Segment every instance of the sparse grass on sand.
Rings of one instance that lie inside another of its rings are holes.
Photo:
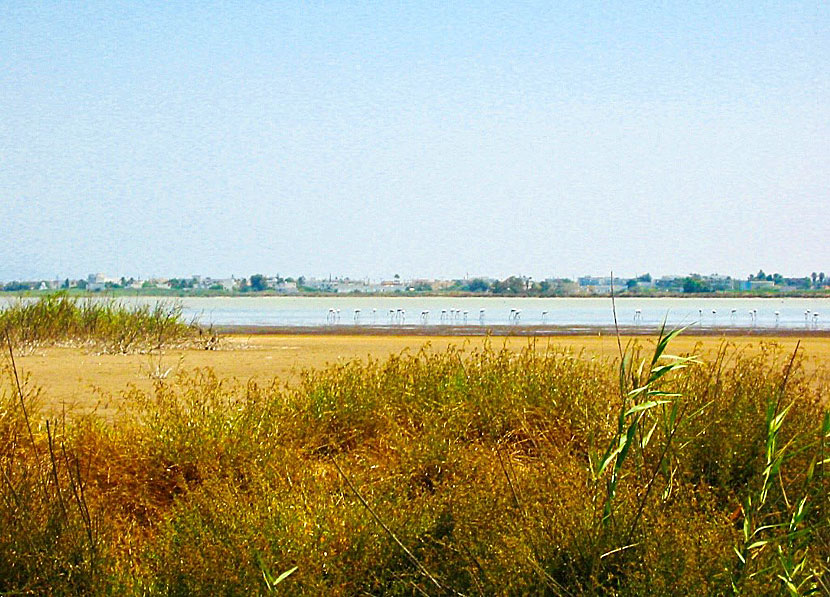
[[[22,594],[244,595],[275,590],[286,594],[471,595],[514,594],[801,594],[828,590],[830,539],[826,468],[830,465],[826,375],[822,367],[806,366],[802,352],[767,343],[752,352],[725,345],[703,360],[671,358],[665,338],[627,350],[627,359],[589,358],[566,349],[539,345],[513,350],[491,340],[465,347],[405,352],[378,359],[348,360],[297,374],[294,382],[229,380],[208,369],[155,376],[151,387],[126,390],[119,414],[106,420],[97,415],[55,417],[54,411],[38,409],[44,398],[7,360],[0,408],[0,592]]]
[[[30,376],[31,383],[44,388],[42,403],[44,411],[54,414],[67,410],[74,413],[95,412],[107,418],[116,417],[124,389],[130,384],[145,392],[151,391],[156,380],[163,377],[172,378],[177,372],[209,367],[220,377],[269,383],[275,377],[286,383],[296,383],[303,369],[320,368],[357,359],[383,359],[406,352],[417,352],[426,346],[429,351],[441,352],[453,345],[470,350],[483,347],[487,337],[371,336],[277,335],[223,336],[216,350],[205,350],[198,344],[171,346],[149,352],[109,353],[83,347],[61,346],[41,346],[17,356],[20,369]],[[536,340],[533,346],[539,353],[548,350],[567,350],[586,359],[611,360],[619,354],[614,336],[561,336]],[[830,362],[830,337],[807,337],[801,341],[800,351],[804,358],[803,366],[808,374],[818,369],[826,372],[825,362]],[[704,359],[715,358],[723,340],[710,336],[696,336],[685,333],[673,340],[674,351],[698,354]],[[798,340],[790,337],[777,338],[757,336],[728,338],[729,347],[748,356],[758,354],[766,344],[774,343],[786,352],[792,352]],[[526,337],[494,337],[488,341],[497,349],[506,348],[517,353],[533,340]],[[653,338],[641,336],[636,338],[646,349],[654,348]],[[635,338],[622,338],[624,343]]]

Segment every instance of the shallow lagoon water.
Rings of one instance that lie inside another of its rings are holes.
[[[268,326],[291,327],[346,325],[375,326],[506,325],[576,327],[606,327],[614,324],[611,298],[416,297],[390,296],[376,297],[253,297],[180,298],[185,316],[206,324],[222,326]],[[617,318],[621,326],[658,327],[665,318],[669,326],[699,326],[705,328],[722,328],[809,329],[830,330],[830,302],[825,299],[793,298],[639,298],[616,298]],[[154,303],[160,299],[149,297],[137,297],[123,300],[138,303]]]

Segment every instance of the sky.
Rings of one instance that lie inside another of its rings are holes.
[[[0,280],[79,277],[95,272],[126,277],[264,274],[369,277],[553,276],[718,273],[744,277],[757,269],[796,276],[830,268],[830,3],[752,2],[375,2],[0,2]]]

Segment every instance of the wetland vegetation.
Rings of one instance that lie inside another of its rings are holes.
[[[106,352],[126,353],[139,351],[144,352],[184,344],[211,333],[198,327],[195,321],[189,323],[183,320],[181,303],[165,301],[148,304],[127,305],[115,299],[97,300],[74,297],[64,293],[55,293],[32,300],[18,300],[0,309],[0,336],[9,341],[20,350],[27,350],[46,345],[65,345],[90,347]]]
[[[403,352],[383,359],[353,360],[305,371],[293,383],[230,380],[203,368],[155,381],[152,389],[125,388],[119,416],[57,414],[41,407],[50,388],[37,388],[14,361],[20,343],[7,343],[0,406],[0,594],[114,594],[159,595],[283,593],[288,594],[490,595],[495,594],[804,594],[829,591],[830,539],[827,468],[830,464],[827,371],[805,366],[803,354],[768,343],[753,353],[725,344],[710,358],[670,357],[673,334],[661,334],[655,344],[620,346],[624,359],[595,358],[551,345],[512,350],[487,342],[475,347]],[[53,331],[74,328],[50,321],[75,320],[52,303],[26,321],[28,337],[40,340],[96,337]]]

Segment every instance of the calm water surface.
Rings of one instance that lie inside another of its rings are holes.
[[[336,297],[218,297],[218,298],[180,298],[186,318],[196,317],[202,324],[260,326],[308,326],[349,325],[373,326],[465,324],[502,325],[613,326],[612,302],[607,298],[494,298]],[[693,325],[710,328],[743,328],[830,329],[830,301],[819,299],[785,298],[780,299],[680,298],[619,298],[616,302],[619,325],[656,327],[666,318],[670,326]],[[138,297],[124,300],[137,303],[155,303],[158,298]]]

